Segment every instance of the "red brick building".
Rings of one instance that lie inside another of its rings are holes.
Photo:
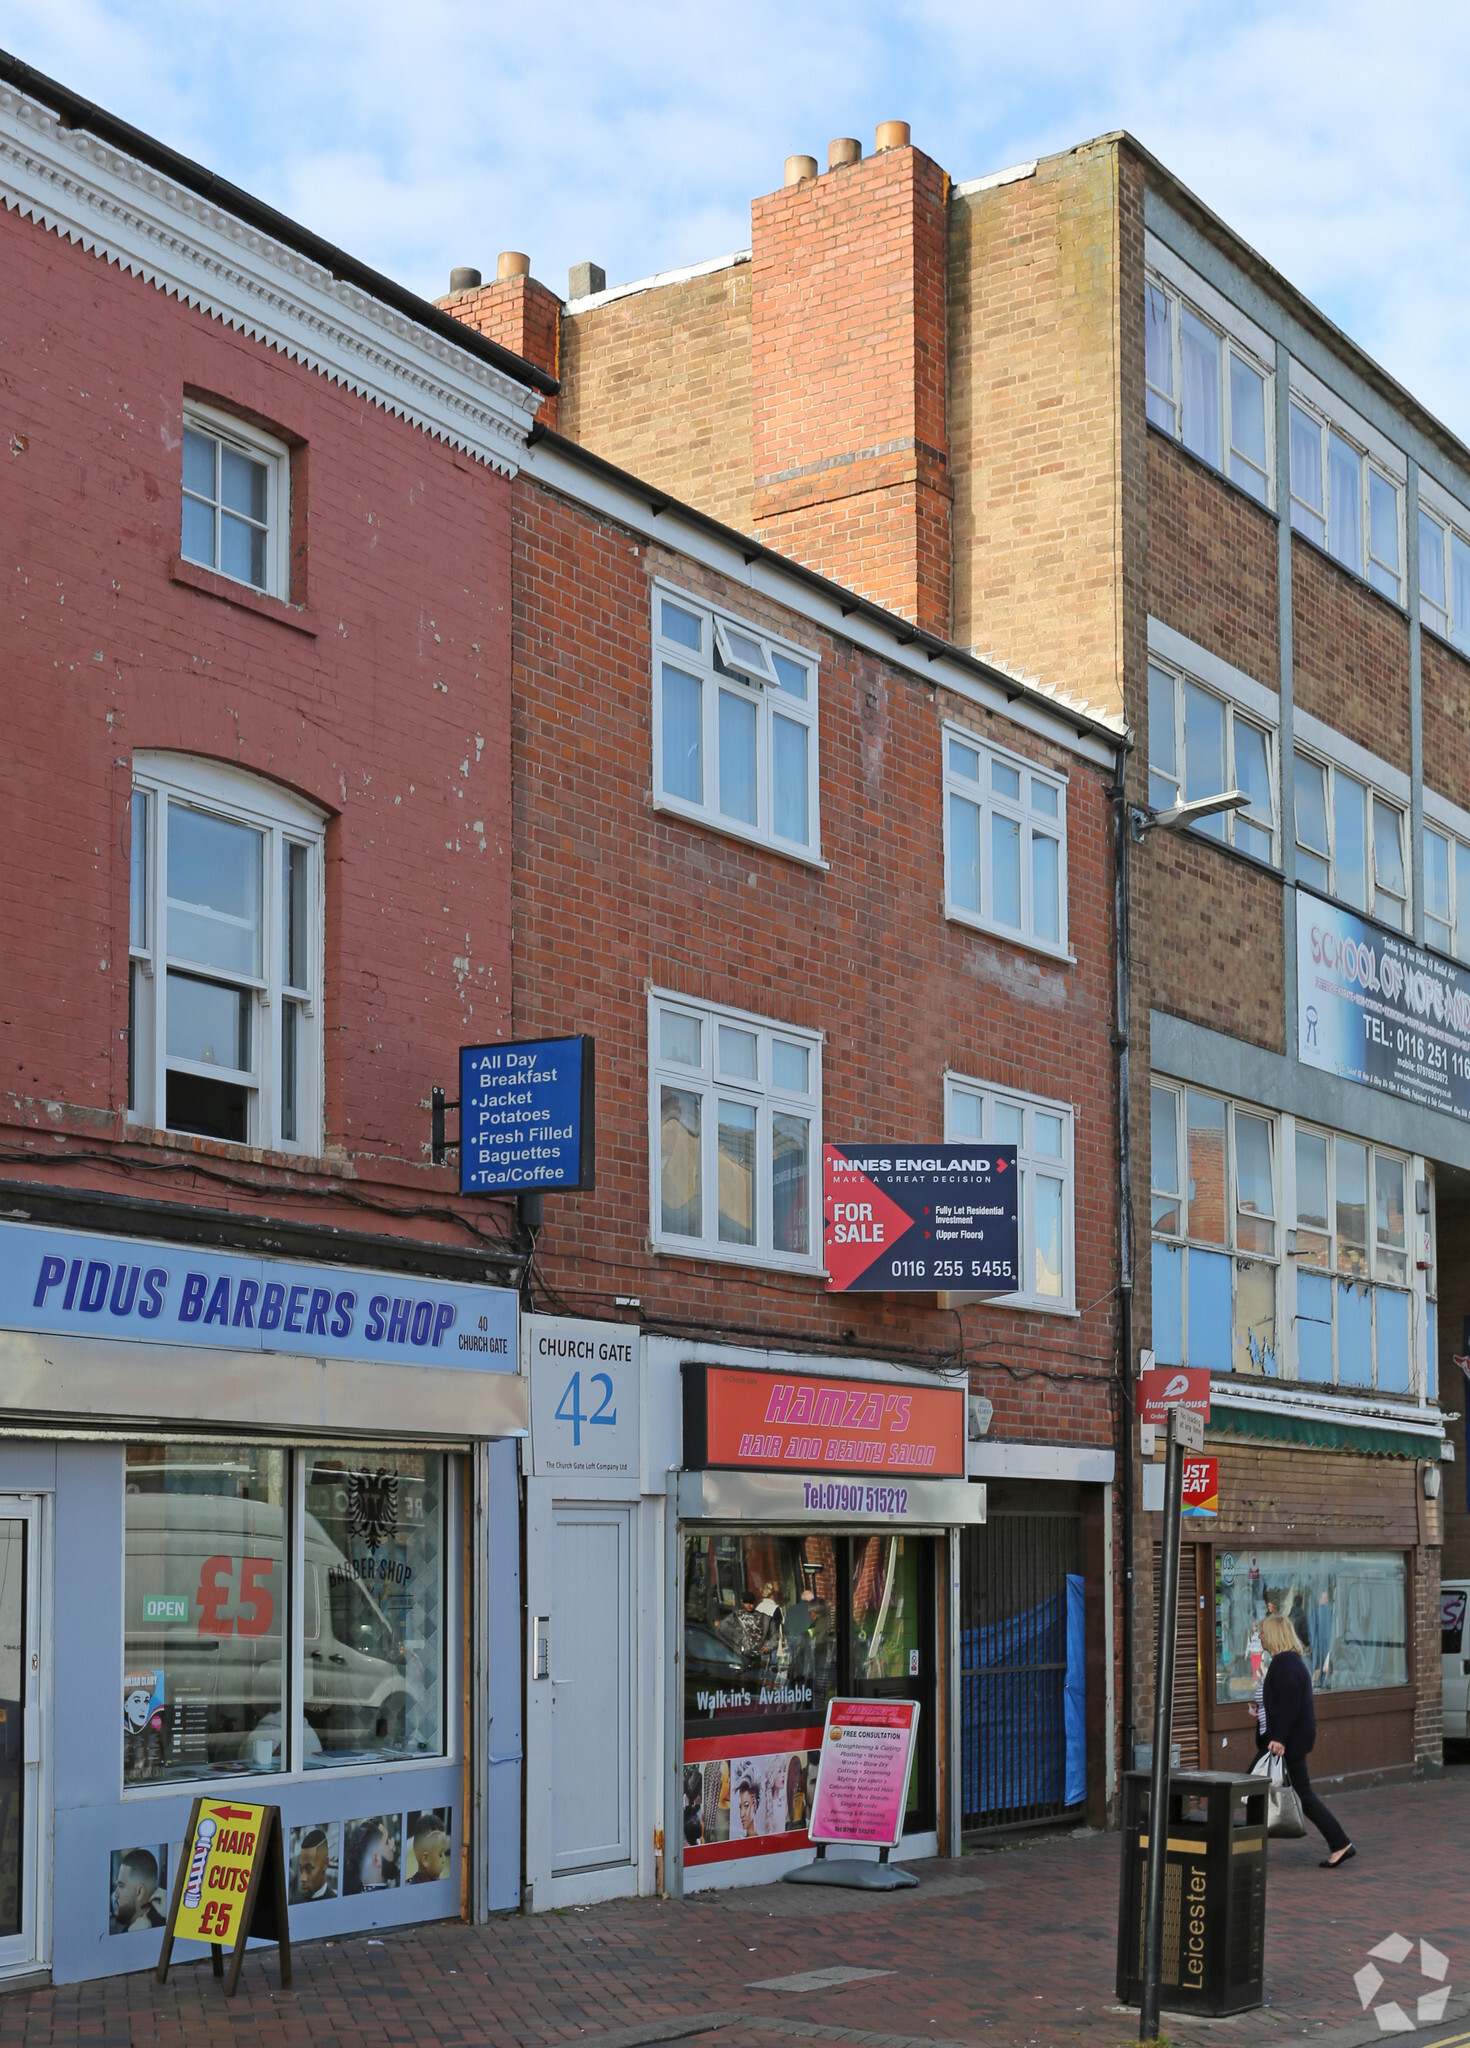
[[[1439,1579],[1469,1572],[1463,1487],[1440,1488],[1441,1460],[1465,1452],[1456,1357],[1466,1355],[1461,1212],[1467,1172],[1470,830],[1463,736],[1470,625],[1470,451],[1131,138],[1116,136],[956,184],[891,122],[869,156],[850,138],[787,161],[784,187],[753,202],[750,248],[624,286],[580,265],[554,331],[560,430],[590,450],[1068,700],[1127,721],[1132,752],[1128,1040],[1133,1257],[1130,1375],[1151,1357],[1210,1369],[1221,1513],[1185,1546],[1177,1732],[1185,1758],[1224,1764],[1249,1756],[1260,1617],[1292,1613],[1318,1676],[1321,1772],[1342,1777],[1434,1767],[1441,1745]],[[1129,1475],[1137,1682],[1122,1716],[1140,1742],[1150,1734],[1156,1469]],[[501,286],[454,306],[496,333]],[[1465,1736],[1462,1659],[1452,1659],[1458,1697],[1444,1708]],[[1183,803],[1232,806],[1181,820]]]
[[[6,60],[0,88],[4,588],[6,863],[0,1148],[5,1426],[0,1458],[5,1714],[0,1970],[78,1978],[151,1963],[195,1790],[281,1805],[299,1936],[517,1904],[519,1786],[487,1761],[490,1719],[518,1724],[519,1672],[483,1645],[518,1634],[516,1289],[524,1262],[506,1204],[459,1201],[453,1174],[429,1165],[427,1094],[466,1036],[508,1032],[512,1015],[512,474],[547,378],[230,188]],[[485,1372],[465,1371],[456,1332],[480,1332]]]

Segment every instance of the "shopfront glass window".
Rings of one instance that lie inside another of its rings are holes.
[[[1370,1690],[1405,1685],[1408,1678],[1406,1572],[1403,1555],[1388,1553],[1257,1552],[1217,1549],[1214,1553],[1216,1694],[1218,1702],[1252,1699],[1268,1659],[1260,1641],[1260,1623],[1269,1615],[1282,1615],[1293,1623],[1317,1692]]]
[[[306,1468],[303,1603],[303,1697],[306,1767],[370,1763],[444,1752],[443,1679],[445,1615],[445,1460],[439,1453],[342,1451],[311,1452]]]
[[[128,1447],[125,1467],[123,1713],[124,1781],[126,1785],[282,1770],[287,1609],[283,1566],[287,1540],[286,1453],[263,1448],[173,1444]]]

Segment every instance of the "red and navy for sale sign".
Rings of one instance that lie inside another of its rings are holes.
[[[939,1144],[935,1145],[824,1145],[824,1249],[828,1291],[932,1292],[942,1290],[1006,1296],[1020,1288],[1018,1180],[1015,1145]]]

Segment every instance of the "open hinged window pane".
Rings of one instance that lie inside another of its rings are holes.
[[[714,618],[714,631],[720,655],[727,667],[743,675],[773,686],[779,686],[779,680],[770,651],[762,640],[728,622],[717,614]]]

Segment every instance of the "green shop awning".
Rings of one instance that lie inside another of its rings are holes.
[[[1439,1456],[1439,1439],[1380,1424],[1350,1425],[1329,1419],[1309,1417],[1262,1408],[1241,1408],[1214,1404],[1206,1431],[1207,1439],[1228,1436],[1302,1444],[1357,1453],[1433,1460]]]

